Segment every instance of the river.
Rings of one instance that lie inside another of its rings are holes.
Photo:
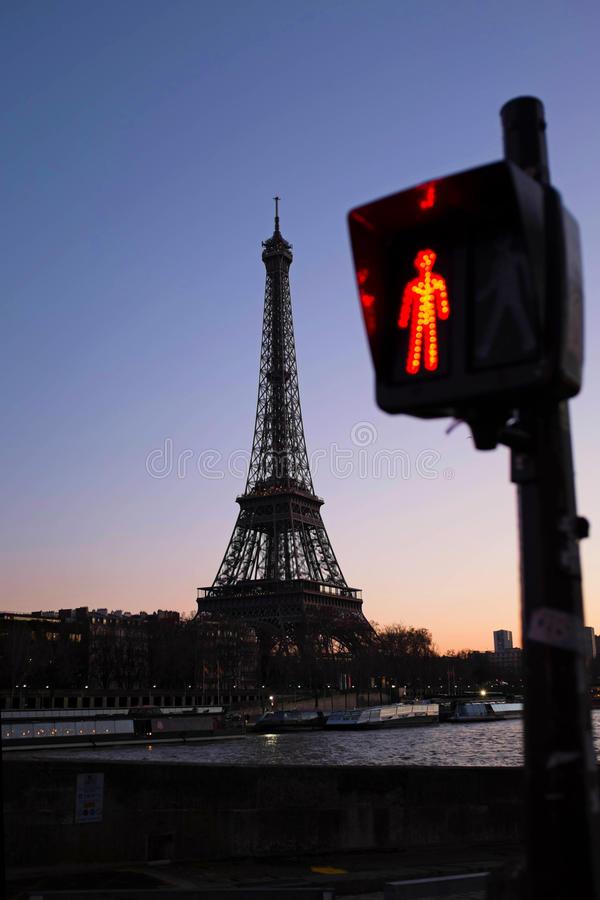
[[[108,747],[100,749],[71,749],[35,751],[26,754],[30,758],[77,758],[83,760],[107,760],[165,762],[201,765],[262,765],[459,766],[518,766],[522,764],[522,720],[510,720],[488,723],[448,724],[362,732],[308,732],[303,734],[263,735],[249,734],[241,739],[210,742],[160,744]],[[600,758],[600,709],[592,712],[596,755]]]

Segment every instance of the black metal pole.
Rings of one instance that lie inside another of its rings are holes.
[[[530,437],[525,449],[512,450],[512,478],[518,489],[520,539],[525,696],[525,751],[527,855],[526,894],[529,900],[563,900],[567,897],[600,900],[600,839],[596,760],[592,741],[589,692],[583,636],[583,604],[578,539],[584,535],[583,521],[577,517],[568,402],[551,402],[526,405],[518,410],[519,428]],[[512,99],[502,109],[505,157],[543,183],[549,184],[549,176],[543,104],[534,97]]]

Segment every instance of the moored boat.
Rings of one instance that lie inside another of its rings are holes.
[[[244,726],[240,716],[227,715],[224,707],[161,708],[149,706],[126,710],[63,710],[1,711],[2,750],[35,749],[43,747],[90,746],[143,743],[161,741],[187,740],[243,734]]]
[[[439,720],[439,706],[435,704],[425,703],[421,704],[397,704],[334,712],[327,718],[326,729],[353,730],[382,729],[437,724]]]
[[[508,719],[521,718],[523,714],[523,702],[457,702],[454,706],[446,721],[454,723],[461,723],[499,721]]]
[[[252,730],[257,733],[267,733],[272,734],[301,732],[311,730],[321,730],[325,725],[325,717],[320,710],[303,711],[299,710],[268,710],[255,723]]]

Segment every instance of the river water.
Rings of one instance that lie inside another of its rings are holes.
[[[454,766],[522,766],[522,720],[509,720],[489,723],[446,724],[362,732],[317,731],[300,734],[268,735],[248,735],[241,739],[202,742],[109,747],[98,749],[68,749],[27,753],[29,758],[63,758],[100,761],[105,760],[163,762],[203,765],[377,765]],[[600,758],[600,709],[592,712],[596,755]]]

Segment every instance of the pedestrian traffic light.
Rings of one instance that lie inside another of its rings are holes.
[[[560,399],[577,394],[581,384],[582,348],[582,294],[578,228],[553,188],[541,184],[510,162],[497,162],[421,185],[352,210],[348,217],[360,299],[376,373],[378,405],[387,412],[403,412],[425,417],[452,415],[464,417],[465,412],[493,403],[508,406],[526,394],[546,393]]]

